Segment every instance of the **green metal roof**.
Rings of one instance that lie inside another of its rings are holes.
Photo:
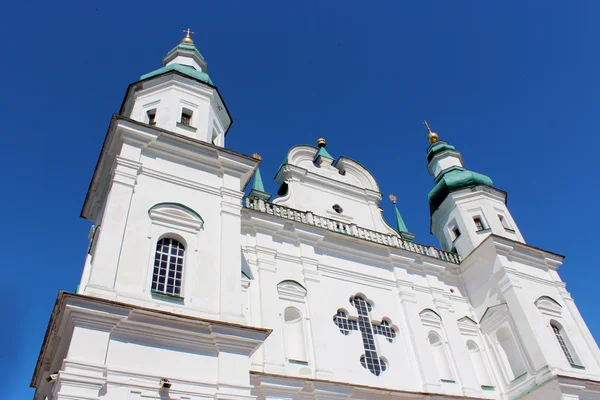
[[[320,156],[323,157],[328,158],[332,160],[334,160],[334,159],[327,151],[324,146],[322,148],[321,146],[315,156],[315,159]]]
[[[255,173],[254,175],[254,179],[252,189],[260,191],[265,192],[265,190],[261,174],[259,168],[257,168]]]
[[[192,45],[181,43],[177,46],[176,46],[171,50],[167,53],[167,57],[179,49],[189,50],[194,52],[204,60],[204,58],[195,45]]]
[[[197,70],[192,67],[180,64],[174,63],[161,68],[141,76],[140,80],[142,80],[166,73],[166,72],[175,71],[179,72],[190,77],[212,85],[214,85],[210,78],[208,74]]]
[[[455,151],[455,147],[451,145],[444,141],[438,141],[430,145],[430,146],[427,151],[427,161],[430,162],[431,160],[435,155],[447,150],[451,150]]]
[[[254,197],[262,199],[265,201],[269,201],[272,195],[265,190],[261,174],[258,167],[254,175],[253,185],[249,195],[250,197]]]
[[[492,180],[487,176],[474,172],[462,169],[454,169],[443,174],[443,175],[433,189],[429,193],[428,195],[430,207],[430,213],[433,214],[443,202],[449,193],[463,189],[480,185],[493,186]]]
[[[396,229],[398,233],[404,232],[408,232],[408,230],[406,226],[396,205],[395,203],[394,205],[395,213],[396,225]]]

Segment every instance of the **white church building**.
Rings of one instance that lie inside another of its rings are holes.
[[[429,129],[428,169],[433,179],[430,195],[431,231],[439,240],[441,249],[416,243],[397,209],[394,224],[385,223],[379,206],[383,196],[373,175],[351,157],[332,158],[322,138],[316,147],[301,144],[290,149],[275,176],[280,190],[273,196],[265,191],[259,169],[260,155],[248,156],[227,149],[225,141],[232,119],[218,90],[207,74],[207,64],[188,33],[184,40],[165,56],[162,68],[146,74],[129,86],[119,114],[112,117],[80,216],[93,223],[87,257],[77,292],[58,294],[32,379],[36,400],[105,400],[296,399],[308,400],[385,399],[600,399],[600,351],[558,272],[564,256],[527,244],[506,205],[506,193],[495,187],[489,177],[463,168],[462,154]]]

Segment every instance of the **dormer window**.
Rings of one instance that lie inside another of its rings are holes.
[[[191,110],[184,108],[182,111],[180,124],[187,126],[191,126],[191,121],[193,112]]]
[[[155,125],[156,123],[156,109],[150,109],[152,110],[148,110],[146,114],[147,118],[147,123],[150,125]]]

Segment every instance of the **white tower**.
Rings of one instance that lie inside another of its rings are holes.
[[[454,146],[438,139],[438,135],[430,129],[429,125],[425,122],[429,132],[428,138],[430,145],[427,151],[428,171],[434,178],[435,185],[428,195],[431,215],[431,231],[438,239],[442,247],[448,251],[454,251],[463,257],[467,256],[472,251],[491,233],[524,243],[524,240],[506,205],[506,193],[493,187],[493,181],[488,177],[464,168],[461,154],[455,150]]]
[[[113,117],[80,215],[95,224],[90,236],[91,241],[82,278],[76,294],[61,293],[58,298],[32,381],[36,391],[35,399],[71,399],[214,398],[243,399],[251,397],[248,372],[249,358],[271,330],[243,326],[241,271],[241,203],[244,189],[257,167],[259,160],[223,148],[225,134],[232,121],[218,91],[206,73],[206,63],[189,36],[189,29],[186,38],[164,58],[163,68],[142,76],[140,81],[129,86],[120,114]]]

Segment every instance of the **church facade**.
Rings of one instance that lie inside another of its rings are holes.
[[[397,208],[393,227],[384,221],[379,204],[383,198],[375,179],[359,162],[347,157],[333,158],[320,138],[316,147],[301,144],[290,149],[275,178],[281,187],[275,197],[265,191],[259,169],[260,155],[249,156],[228,150],[224,141],[232,119],[218,90],[207,73],[207,64],[187,32],[188,36],[163,59],[163,67],[144,76],[128,88],[120,113],[112,118],[80,216],[94,223],[81,282],[76,293],[59,293],[31,382],[36,400],[115,399],[139,400],[260,399],[600,399],[600,351],[558,272],[564,256],[528,245],[506,206],[506,193],[494,187],[491,178],[464,168],[460,152],[429,129],[428,169],[433,179],[430,195],[431,232],[439,239],[442,249],[418,244],[407,229]]]

